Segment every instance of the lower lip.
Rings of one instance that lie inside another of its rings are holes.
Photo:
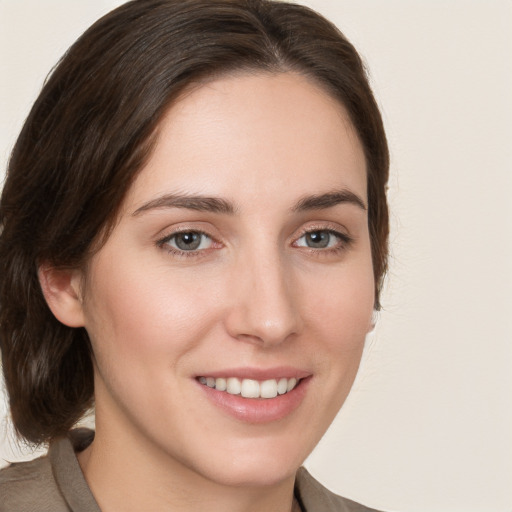
[[[240,395],[233,395],[226,392],[214,389],[197,382],[197,384],[211,401],[225,412],[238,420],[249,423],[258,424],[273,422],[284,419],[299,407],[305,396],[311,377],[308,377],[300,380],[299,384],[291,391],[271,399],[259,399],[245,398]]]

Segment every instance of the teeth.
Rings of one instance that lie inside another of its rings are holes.
[[[267,380],[261,383],[260,388],[260,394],[261,398],[273,398],[277,396],[278,392],[278,383],[273,379],[271,380]],[[286,379],[280,379],[279,383],[282,380],[286,381]]]
[[[260,394],[260,386],[259,382],[254,380],[248,379],[243,379],[241,386],[241,395],[246,398],[259,398]]]
[[[288,379],[284,378],[281,378],[277,384],[277,390],[278,394],[285,394],[288,390]]]
[[[228,378],[227,381],[227,387],[226,391],[230,394],[232,394],[236,395],[241,393],[241,383],[239,379],[235,378]]]
[[[215,381],[215,388],[220,391],[226,391],[227,387],[227,383],[226,379],[221,378],[217,378]]]
[[[236,395],[240,395],[245,398],[260,398],[269,399],[274,398],[279,395],[282,395],[294,389],[298,382],[296,378],[290,378],[272,379],[263,381],[259,381],[251,379],[239,379],[234,377],[228,378],[199,377],[198,381],[202,384],[220,391],[225,391],[230,394]]]

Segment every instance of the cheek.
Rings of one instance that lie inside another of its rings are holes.
[[[91,339],[98,365],[106,364],[119,370],[130,364],[133,370],[143,362],[151,363],[148,367],[153,368],[157,365],[171,365],[174,359],[198,344],[213,320],[216,297],[208,291],[205,281],[182,279],[169,273],[168,269],[156,267],[143,272],[132,265],[98,265],[93,274],[89,286],[90,299],[86,305],[86,327]]]
[[[326,276],[322,282],[323,286],[317,286],[315,292],[307,294],[304,289],[302,293],[307,297],[309,322],[325,333],[325,338],[341,349],[344,345],[348,349],[352,345],[360,345],[370,329],[374,302],[374,286],[373,273],[370,265],[339,270],[335,269],[331,274]]]
[[[374,300],[374,284],[371,264],[366,264],[334,269],[331,275],[323,281],[323,293],[312,294],[309,301],[308,323],[311,327],[311,342],[316,347],[311,356],[323,378],[322,392],[330,397],[329,411],[332,415],[336,414],[350,391],[360,363],[366,337],[370,329]]]

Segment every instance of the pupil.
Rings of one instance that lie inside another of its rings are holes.
[[[201,235],[198,233],[189,232],[187,233],[183,233],[179,234],[176,238],[176,244],[179,249],[186,250],[193,250],[198,248],[201,242]]]
[[[328,246],[330,237],[330,233],[323,231],[314,232],[308,233],[306,237],[308,247],[319,248],[324,248]]]

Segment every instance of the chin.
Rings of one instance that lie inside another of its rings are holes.
[[[238,487],[269,487],[278,485],[284,481],[293,479],[298,469],[308,454],[301,446],[300,442],[280,439],[271,440],[253,439],[246,439],[224,449],[211,453],[206,464],[202,463],[204,470],[203,474],[209,479],[223,485]]]
[[[300,464],[283,464],[283,461],[275,458],[271,458],[261,462],[257,461],[248,464],[244,463],[242,467],[238,461],[234,461],[233,465],[228,468],[224,466],[216,468],[208,474],[209,479],[224,486],[234,487],[257,488],[272,487],[277,486],[287,480],[294,478]]]

